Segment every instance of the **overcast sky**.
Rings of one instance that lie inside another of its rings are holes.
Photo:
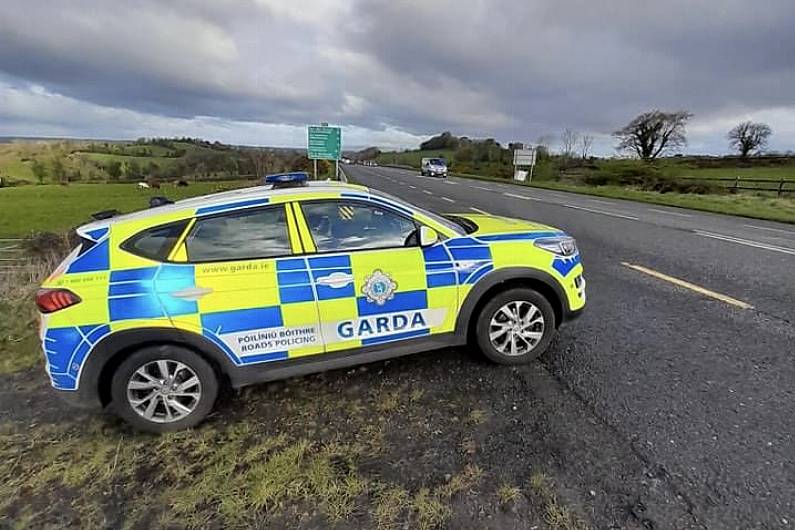
[[[249,0],[1,0],[0,5],[0,135],[101,137],[122,139],[146,136],[189,135],[232,143],[287,146],[305,146],[305,124],[326,121],[345,126],[344,143],[349,146],[414,147],[421,140],[441,130],[477,137],[531,141],[543,136],[559,137],[564,127],[595,135],[599,153],[613,154],[611,133],[641,111],[687,109],[696,115],[690,124],[688,153],[725,153],[726,131],[746,118],[768,122],[774,130],[770,148],[781,150],[795,149],[795,4],[792,0],[667,0],[659,3],[634,0],[527,0],[523,1],[453,0]]]

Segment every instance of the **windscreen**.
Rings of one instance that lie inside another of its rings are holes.
[[[440,215],[408,203],[400,199],[381,191],[377,193],[370,193],[373,195],[383,197],[404,207],[410,210],[413,210],[425,216],[446,227],[460,235],[464,235],[464,229],[458,224]]]

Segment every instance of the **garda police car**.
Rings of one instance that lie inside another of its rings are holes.
[[[390,358],[415,352],[468,343],[478,346],[488,358],[498,363],[517,364],[533,360],[546,349],[560,324],[579,314],[586,303],[580,256],[573,239],[557,229],[529,222],[482,215],[437,215],[370,188],[335,182],[307,182],[305,173],[270,176],[266,185],[185,200],[94,222],[78,229],[81,243],[45,282],[35,298],[41,313],[41,337],[51,384],[77,405],[110,409],[136,427],[161,433],[195,425],[212,409],[220,384],[234,387]]]

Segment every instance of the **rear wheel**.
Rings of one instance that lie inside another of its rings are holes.
[[[477,341],[480,348],[489,359],[497,363],[515,365],[529,362],[539,357],[548,347],[555,333],[555,316],[552,306],[546,298],[536,291],[528,288],[513,288],[498,294],[484,306],[478,317],[476,328]]]
[[[117,415],[138,429],[158,433],[174,431],[195,426],[211,411],[218,393],[218,379],[212,367],[199,355],[188,349],[171,345],[162,345],[141,349],[125,359],[113,375],[111,386],[113,408]]]

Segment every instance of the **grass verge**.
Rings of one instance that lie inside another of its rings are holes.
[[[0,271],[0,374],[9,374],[33,367],[43,362],[43,355],[40,348],[38,334],[38,315],[33,301],[35,292],[43,279],[56,267],[59,257],[54,254],[36,258],[26,258],[20,268],[7,271]]]
[[[325,528],[334,526],[388,529],[408,527],[428,530],[442,526],[454,515],[457,498],[476,493],[484,472],[475,464],[465,464],[443,481],[416,486],[372,471],[375,463],[389,466],[396,455],[375,435],[395,420],[395,416],[371,415],[379,396],[375,392],[367,407],[351,407],[344,398],[337,403],[317,403],[317,392],[304,381],[296,381],[292,393],[272,406],[288,406],[286,414],[264,421],[262,415],[216,420],[196,429],[157,437],[133,432],[105,418],[93,417],[58,424],[0,422],[0,458],[7,464],[0,469],[0,518],[19,527],[73,526],[79,523],[81,528],[195,528],[224,527]],[[320,425],[327,418],[340,418],[342,410],[358,410],[342,421],[348,429],[330,432]],[[301,411],[300,417],[288,414],[293,407]],[[328,434],[321,437],[313,425]]]
[[[652,192],[617,186],[587,186],[548,181],[536,181],[530,184],[507,180],[467,174],[453,174],[458,177],[506,183],[522,187],[531,187],[576,193],[611,198],[629,200],[660,205],[671,206],[758,219],[776,221],[795,224],[795,199],[770,197],[748,194],[726,195],[705,195]]]
[[[544,520],[552,529],[567,530],[587,530],[587,524],[568,507],[559,500],[554,483],[551,478],[544,474],[539,472],[532,475],[530,479],[530,488],[535,495],[539,497],[544,511]]]

